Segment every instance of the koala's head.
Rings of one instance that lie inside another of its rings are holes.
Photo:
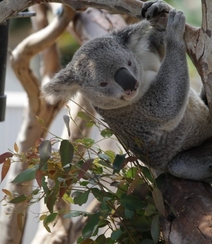
[[[94,107],[98,107],[104,109],[111,109],[126,106],[138,99],[139,79],[141,70],[139,68],[134,54],[127,48],[123,45],[112,35],[108,35],[94,39],[82,46],[76,53],[70,63],[55,76],[51,82],[45,85],[42,89],[45,98],[48,101],[68,100],[79,90],[91,103]]]

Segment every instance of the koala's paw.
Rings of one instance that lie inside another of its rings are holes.
[[[168,39],[169,37],[173,39],[174,38],[176,38],[176,36],[180,36],[178,37],[183,38],[184,33],[185,29],[185,23],[186,19],[184,13],[181,11],[177,11],[174,9],[170,11],[169,15],[166,29],[167,31],[167,35]]]
[[[146,18],[148,20],[156,16],[161,13],[170,13],[168,12],[172,9],[170,5],[169,6],[166,2],[159,0],[155,0],[157,1],[149,1],[144,3],[143,6],[141,14],[143,18]]]

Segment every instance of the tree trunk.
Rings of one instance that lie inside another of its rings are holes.
[[[211,203],[212,195],[212,189],[210,185],[206,183],[198,182],[187,180],[179,179],[170,175],[166,175],[162,188],[162,192],[164,197],[165,202],[167,202],[166,208],[167,214],[166,218],[161,218],[162,227],[163,233],[166,243],[175,244],[181,243],[184,244],[201,244],[212,243],[212,201]]]

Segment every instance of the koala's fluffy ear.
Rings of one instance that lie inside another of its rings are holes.
[[[151,27],[149,21],[145,20],[133,25],[133,29],[131,25],[121,30],[116,33],[116,36],[120,42],[129,47],[133,46],[138,44],[138,42],[145,38]]]
[[[74,70],[68,65],[67,67],[63,69],[58,73],[55,76],[51,81],[44,85],[41,89],[43,96],[48,103],[53,104],[61,100],[67,102],[70,98],[74,96],[77,91],[79,87],[76,82],[77,80]]]

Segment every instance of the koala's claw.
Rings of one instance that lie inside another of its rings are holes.
[[[152,18],[160,13],[164,12],[165,13],[169,13],[169,12],[171,9],[171,7],[166,3],[160,0],[155,0],[157,1],[152,1],[144,3],[141,13],[142,17],[147,19],[148,20]]]
[[[144,18],[147,18],[146,13],[148,9],[149,9],[151,5],[155,3],[157,1],[159,0],[156,0],[156,1],[152,1],[143,3],[143,7],[141,12],[141,16]]]

